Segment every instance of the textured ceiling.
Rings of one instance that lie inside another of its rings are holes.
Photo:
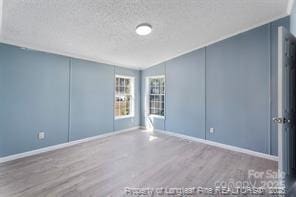
[[[271,21],[278,18],[288,15],[287,10],[291,0],[82,0],[3,0],[3,9],[1,39],[2,42],[39,50],[107,63],[134,68],[142,69],[177,56],[251,28]],[[147,36],[138,36],[135,32],[135,27],[142,22],[148,22],[154,27],[151,34]]]

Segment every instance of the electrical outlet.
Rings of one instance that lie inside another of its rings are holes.
[[[45,139],[45,132],[40,131],[38,134],[38,139],[41,140]]]
[[[210,128],[209,131],[210,133],[214,133],[215,129],[214,128]]]

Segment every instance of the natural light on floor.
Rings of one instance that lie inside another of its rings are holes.
[[[149,137],[149,141],[154,141],[152,140],[158,139],[158,137],[150,135]]]

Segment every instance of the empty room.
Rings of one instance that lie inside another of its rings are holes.
[[[192,196],[296,196],[296,3],[292,0],[82,0],[0,0],[0,197],[48,197]]]

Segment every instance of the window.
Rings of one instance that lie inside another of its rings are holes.
[[[149,115],[159,116],[164,117],[165,110],[164,105],[165,107],[165,80],[164,76],[160,76],[156,77],[149,77],[148,79],[149,89],[148,87],[149,95]]]
[[[116,76],[115,87],[115,118],[123,118],[130,117],[134,116],[134,79],[133,77],[121,76]]]

